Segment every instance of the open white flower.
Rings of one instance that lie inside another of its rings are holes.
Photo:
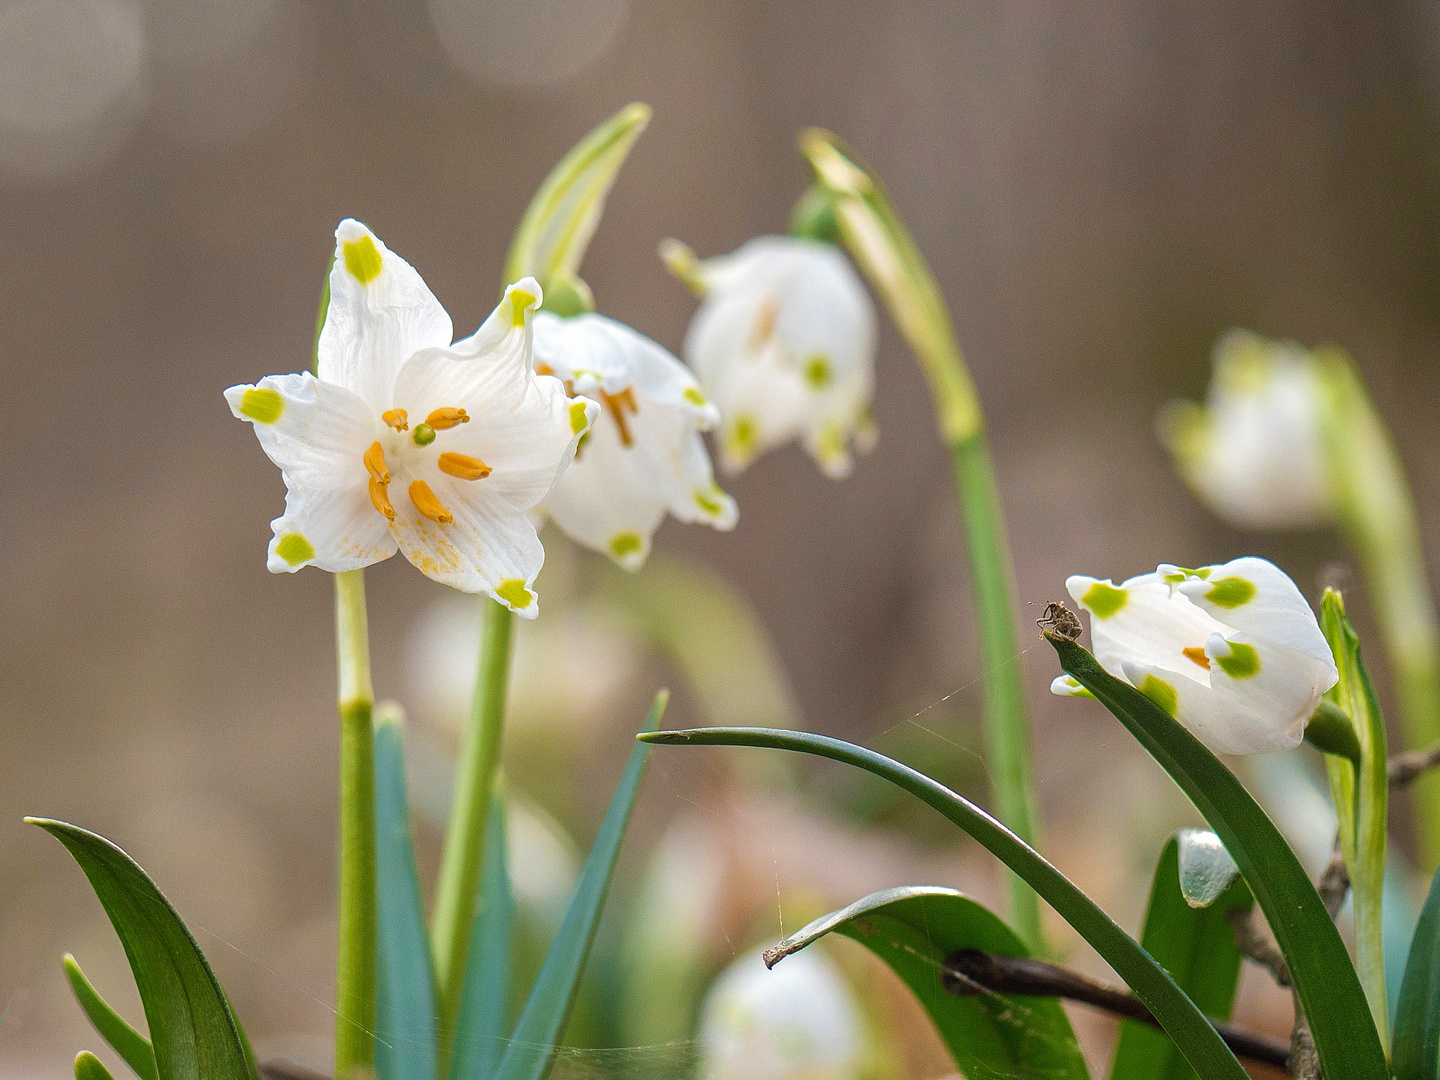
[[[1333,518],[1333,498],[1322,438],[1322,389],[1313,358],[1295,343],[1271,341],[1245,330],[1231,330],[1216,343],[1214,369],[1205,407],[1191,402],[1174,402],[1160,416],[1160,435],[1172,453],[1181,476],[1217,515],[1242,528],[1306,527],[1326,523]]]
[[[720,529],[732,528],[738,515],[734,501],[715,484],[710,461],[700,434],[719,423],[720,412],[704,395],[691,372],[665,349],[626,325],[594,313],[565,318],[541,311],[535,318],[534,357],[537,371],[564,379],[568,390],[596,402],[601,414],[542,506],[565,533],[581,544],[607,554],[627,569],[639,569],[649,553],[652,536],[668,512],[681,521],[705,521]]]
[[[451,320],[415,270],[358,222],[348,218],[337,227],[329,306],[318,344],[318,374],[279,375],[225,391],[234,415],[252,423],[264,451],[282,470],[287,489],[285,514],[273,522],[268,564],[271,572],[292,572],[311,563],[334,573],[364,567],[400,551],[427,576],[467,592],[486,592],[526,618],[539,610],[532,584],[543,563],[544,551],[527,513],[548,493],[599,409],[592,401],[568,398],[559,379],[537,376],[531,366],[531,321],[542,294],[533,278],[509,286],[501,303],[472,337],[453,343]]]
[[[1155,572],[1131,578],[1120,585],[1077,574],[1066,581],[1067,591],[1090,615],[1094,657],[1111,674],[1133,685],[1218,753],[1239,754],[1266,752],[1296,746],[1323,693],[1339,679],[1332,653],[1308,604],[1291,579],[1269,561],[1245,556],[1220,565],[1191,570],[1163,564]],[[1086,694],[1074,678],[1063,675],[1052,683],[1052,692],[1064,695]]]
[[[762,452],[798,438],[827,475],[844,478],[852,468],[851,443],[863,452],[873,445],[874,429],[869,410],[874,386],[875,320],[872,302],[849,262],[834,245],[799,237],[764,236],[751,240],[731,254],[699,261],[685,275],[704,297],[685,339],[685,357],[723,417],[719,443],[722,463],[730,473],[741,471]]]

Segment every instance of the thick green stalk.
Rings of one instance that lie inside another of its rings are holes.
[[[460,754],[454,794],[437,887],[431,935],[437,985],[441,1061],[439,1075],[446,1075],[450,1047],[464,987],[465,967],[484,858],[486,824],[501,745],[513,633],[513,616],[509,609],[487,598],[482,600],[485,616],[478,671],[470,716]]]
[[[374,750],[372,724],[373,702],[363,569],[335,574],[339,712],[341,719],[339,885],[335,1074],[338,1080],[359,1079],[373,1074],[377,987],[377,920]]]
[[[812,129],[801,136],[801,149],[814,169],[817,184],[833,201],[839,235],[876,290],[913,351],[929,384],[941,437],[952,455],[958,500],[966,534],[981,640],[981,659],[987,753],[998,817],[1031,847],[1038,844],[1039,814],[1034,789],[1032,750],[1015,616],[1016,590],[996,479],[978,396],[954,332],[949,310],[929,269],[877,179],[828,133]],[[1012,873],[1009,878],[1010,914],[1014,928],[1035,955],[1046,953],[1036,893]]]

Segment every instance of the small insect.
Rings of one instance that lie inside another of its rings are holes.
[[[1082,626],[1077,616],[1067,608],[1065,604],[1059,601],[1048,603],[1041,617],[1037,622],[1043,633],[1052,633],[1069,641],[1077,641],[1082,631]]]

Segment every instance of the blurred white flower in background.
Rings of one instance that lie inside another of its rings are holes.
[[[668,513],[684,522],[706,522],[722,530],[732,528],[738,514],[733,500],[715,484],[709,457],[700,434],[719,422],[720,413],[704,396],[691,372],[665,349],[630,327],[601,315],[587,313],[565,318],[542,311],[535,318],[534,356],[537,371],[563,379],[569,393],[585,396],[602,406],[600,414],[542,506],[559,527],[575,541],[608,555],[626,569],[639,569],[649,554],[652,537]]]
[[[669,269],[701,295],[701,304],[686,334],[684,356],[723,416],[719,445],[722,464],[731,474],[741,470],[766,451],[798,438],[827,475],[844,478],[852,468],[852,442],[863,453],[874,443],[874,427],[869,410],[873,394],[876,332],[873,304],[850,263],[835,245],[799,237],[762,235],[730,254],[697,261],[685,245],[669,240],[660,249]]]
[[[558,85],[574,78],[608,51],[623,27],[629,8],[628,0],[530,0],[522,8],[495,0],[428,0],[431,17],[440,41],[452,60],[469,76],[478,82],[511,89],[533,89]]]
[[[143,114],[148,92],[148,50],[141,8],[131,0],[10,0],[0,5],[0,170],[16,179],[39,180],[65,175],[97,165],[119,150]]]
[[[1214,350],[1214,368],[1205,406],[1186,401],[1171,403],[1159,416],[1160,437],[1172,453],[1180,475],[1213,512],[1237,527],[1258,529],[1313,526],[1327,523],[1335,513],[1323,442],[1323,389],[1310,354],[1294,343],[1268,340],[1247,330],[1232,330],[1220,338]]]
[[[839,969],[814,948],[791,955],[767,972],[758,949],[734,961],[716,980],[704,1001],[700,1026],[700,1080],[852,1080],[860,1075],[863,1056],[862,1017],[854,995]]]

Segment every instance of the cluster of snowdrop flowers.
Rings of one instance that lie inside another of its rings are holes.
[[[740,472],[762,453],[797,438],[826,474],[840,479],[852,469],[852,446],[864,453],[874,444],[875,432],[869,408],[873,397],[876,329],[873,306],[853,267],[835,245],[801,237],[761,236],[727,255],[697,261],[685,246],[669,241],[661,251],[672,271],[700,295],[703,300],[685,338],[684,355],[723,418],[719,438],[720,461],[729,473]]]
[[[452,321],[415,270],[357,221],[348,218],[338,226],[328,309],[319,338],[317,372],[274,376],[224,392],[235,416],[252,423],[265,453],[281,468],[287,489],[285,514],[273,522],[268,564],[273,572],[292,572],[311,563],[334,573],[363,567],[401,552],[429,577],[467,592],[486,592],[526,618],[538,611],[533,585],[545,555],[529,515],[547,495],[600,411],[595,401],[569,397],[560,379],[535,374],[532,359],[532,324],[542,291],[530,277],[508,287],[501,302],[473,336],[452,343]]]
[[[1205,407],[1189,401],[1172,404],[1161,416],[1159,433],[1175,458],[1178,471],[1195,492],[1216,514],[1237,526],[1248,528],[1306,527],[1326,523],[1334,516],[1333,496],[1323,442],[1323,392],[1313,357],[1295,343],[1272,341],[1245,330],[1231,330],[1215,344],[1214,370]]]
[[[1093,651],[1098,662],[1111,674],[1133,685],[1218,753],[1243,754],[1265,752],[1297,746],[1323,694],[1339,679],[1333,656],[1311,609],[1291,579],[1269,561],[1245,556],[1220,565],[1190,570],[1162,563],[1155,572],[1130,578],[1119,585],[1078,574],[1066,580],[1067,591],[1090,614]],[[1060,676],[1051,686],[1055,694],[1083,696],[1088,693],[1071,676]]]

